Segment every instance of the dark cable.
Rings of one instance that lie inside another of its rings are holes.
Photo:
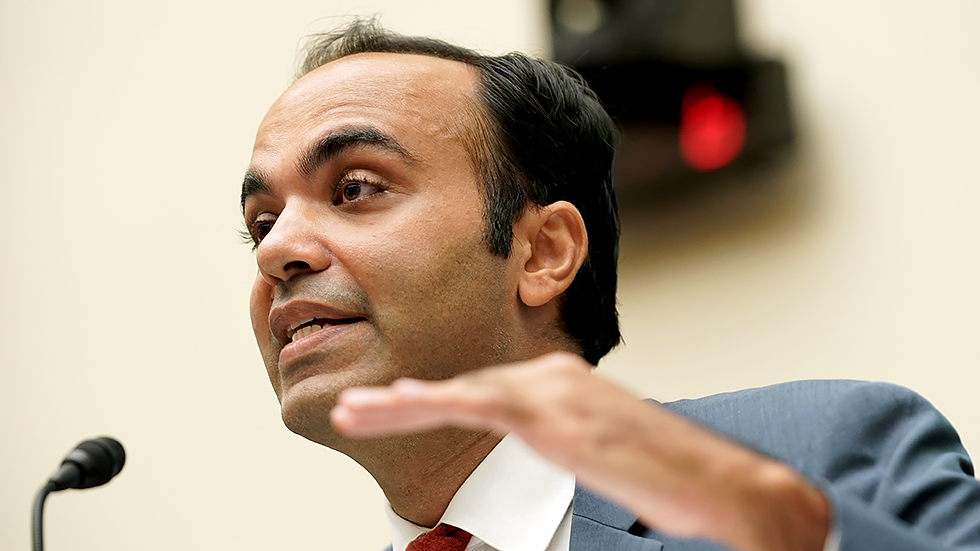
[[[34,551],[43,551],[43,509],[46,498],[50,493],[56,489],[57,485],[54,481],[48,481],[38,492],[35,498],[33,512],[33,520],[32,524],[33,530],[32,538]]]

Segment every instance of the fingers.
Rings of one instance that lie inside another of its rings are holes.
[[[458,376],[447,381],[422,381],[410,379],[400,379],[388,387],[348,389],[340,395],[337,405],[331,413],[331,422],[337,430],[350,436],[373,436],[422,430],[449,425],[509,432],[526,430],[547,406],[545,395],[560,392],[563,387],[558,381],[563,370],[579,376],[589,374],[590,366],[579,357],[568,354],[551,354],[527,362],[486,368]]]
[[[331,422],[337,430],[347,435],[364,437],[424,430],[449,425],[471,428],[482,428],[503,430],[492,416],[488,415],[486,392],[474,392],[469,381],[447,381],[429,382],[410,379],[400,379],[388,387],[362,388],[353,388],[342,393],[335,408],[331,412]]]

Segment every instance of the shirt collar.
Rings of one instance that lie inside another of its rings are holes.
[[[574,475],[542,458],[515,435],[507,435],[471,474],[453,497],[440,522],[461,528],[500,551],[544,551],[554,535],[572,500],[575,484]],[[403,551],[409,542],[429,530],[401,518],[386,503],[386,511],[391,530],[393,551]]]

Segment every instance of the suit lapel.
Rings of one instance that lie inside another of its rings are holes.
[[[608,550],[625,551],[662,551],[663,545],[659,540],[643,538],[628,532],[636,521],[636,515],[577,486],[573,503],[573,517],[570,541],[570,551],[604,551]]]

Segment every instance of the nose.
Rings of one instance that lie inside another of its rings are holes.
[[[321,235],[323,229],[319,223],[319,217],[314,208],[306,208],[301,205],[289,205],[279,214],[268,234],[261,240],[256,249],[256,258],[260,274],[270,284],[288,280],[301,274],[318,272],[327,269],[331,262],[331,255]]]

